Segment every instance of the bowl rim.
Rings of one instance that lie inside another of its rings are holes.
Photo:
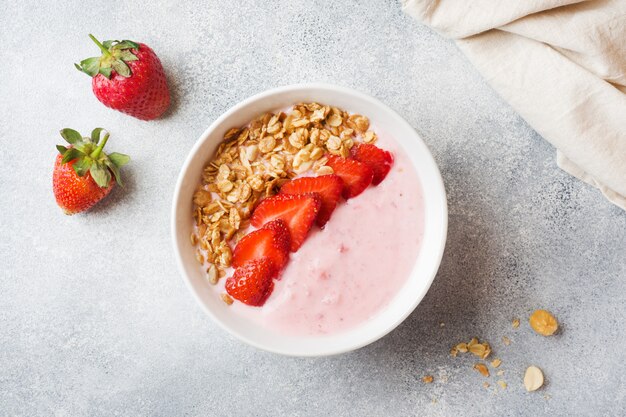
[[[421,302],[430,288],[439,269],[443,255],[447,239],[448,217],[447,196],[440,170],[429,148],[415,129],[401,116],[394,110],[376,98],[351,88],[327,83],[298,83],[272,88],[253,95],[233,105],[210,124],[198,138],[188,153],[180,169],[175,186],[172,202],[170,224],[171,239],[179,272],[182,276],[186,286],[202,309],[218,326],[239,340],[258,349],[287,356],[300,357],[316,357],[336,355],[356,350],[372,343],[384,337],[400,325],[415,309]],[[426,153],[425,157],[429,160],[434,168],[433,177],[429,178],[440,192],[438,196],[441,204],[441,217],[440,232],[442,237],[438,243],[431,273],[421,291],[413,299],[413,303],[405,307],[403,314],[399,315],[394,321],[390,321],[382,332],[378,332],[352,345],[312,352],[295,352],[291,350],[268,347],[250,338],[223,322],[203,301],[193,285],[189,276],[186,272],[177,233],[178,202],[180,198],[182,186],[195,155],[204,145],[214,130],[226,119],[248,105],[275,95],[299,90],[329,90],[353,97],[358,100],[365,101],[383,109],[405,128],[413,132],[423,146]]]

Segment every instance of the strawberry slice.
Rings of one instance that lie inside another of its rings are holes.
[[[371,144],[357,144],[351,148],[352,157],[358,161],[366,164],[373,170],[373,177],[372,184],[377,185],[382,182],[392,167],[394,160],[393,155],[389,152]]]
[[[276,269],[271,259],[267,258],[250,260],[235,270],[234,274],[226,280],[225,287],[227,293],[234,298],[250,306],[259,306],[263,305],[273,290],[274,283],[272,279],[276,272]]]
[[[262,200],[253,213],[251,220],[251,224],[256,227],[260,227],[269,222],[276,219],[281,219],[285,221],[290,231],[291,243],[291,252],[297,251],[304,241],[316,218],[319,212],[321,204],[321,199],[319,194],[313,193],[308,194],[279,194],[269,198]]]
[[[281,219],[277,219],[265,224],[262,228],[252,232],[243,237],[237,244],[233,252],[232,265],[236,268],[242,266],[247,262],[254,259],[267,258],[272,261],[277,271],[282,270],[286,264],[288,260],[290,248],[290,233],[286,223]]]
[[[340,198],[343,187],[343,182],[339,176],[334,175],[326,175],[315,177],[304,177],[293,180],[284,184],[280,190],[280,194],[303,194],[315,192],[319,194],[322,200],[321,207],[316,220],[318,226],[323,227],[330,218]]]
[[[372,182],[373,176],[373,172],[369,166],[353,159],[348,159],[333,155],[329,155],[327,165],[330,166],[333,170],[344,182],[343,197],[347,199],[357,196],[365,190]]]

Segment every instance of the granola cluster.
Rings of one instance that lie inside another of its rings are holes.
[[[552,336],[558,329],[558,321],[550,312],[540,309],[533,312],[529,319],[529,323],[533,330],[537,333],[544,336]],[[478,338],[474,337],[467,343],[463,342],[458,344],[451,348],[450,353],[454,358],[460,353],[471,353],[484,361],[492,354],[491,346],[487,342],[480,343]],[[529,366],[525,372],[523,381],[526,389],[529,392],[535,391],[542,387],[544,383],[544,376],[542,370],[535,366]],[[477,371],[485,377],[490,377],[490,372],[486,363],[479,363],[473,364],[473,369]],[[490,363],[492,368],[496,369],[500,367],[503,363],[501,359],[495,358]],[[518,329],[520,326],[520,319],[514,318],[511,323],[513,329]],[[511,339],[503,335],[502,340],[505,346],[511,346]],[[498,379],[497,383],[503,389],[507,388],[506,382]],[[498,377],[502,377],[505,373],[503,369],[499,369],[495,372]],[[428,383],[433,382],[432,377],[424,377],[423,382]],[[483,386],[488,389],[490,384],[484,381]],[[442,322],[439,326],[444,327]]]
[[[374,143],[377,139],[376,133],[369,130],[369,119],[362,115],[350,114],[338,108],[316,103],[295,104],[290,113],[265,113],[245,127],[229,129],[215,155],[203,171],[202,183],[194,195],[194,217],[198,230],[191,235],[191,244],[197,247],[196,259],[202,264],[208,263],[207,273],[209,282],[215,284],[226,274],[225,269],[231,266],[232,254],[231,243],[235,244],[242,237],[249,225],[249,219],[256,205],[261,198],[274,195],[283,184],[298,175],[310,171],[320,175],[333,174],[332,168],[326,165],[328,161],[327,154],[347,157],[356,142]]]
[[[483,360],[487,358],[491,353],[491,348],[489,344],[485,342],[479,344],[479,340],[475,337],[467,343],[460,343],[455,346],[451,349],[450,354],[454,357],[456,357],[458,353],[465,353],[469,352],[473,354]]]

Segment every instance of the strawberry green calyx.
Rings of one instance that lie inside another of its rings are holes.
[[[116,40],[109,40],[102,43],[96,39],[93,35],[89,34],[89,36],[102,52],[101,57],[94,57],[83,60],[79,64],[75,64],[76,68],[92,77],[101,74],[109,79],[113,70],[118,74],[127,78],[132,75],[131,70],[127,63],[139,59],[131,50],[139,50],[139,44],[135,42],[127,40],[118,41]]]
[[[130,157],[120,153],[116,153],[106,154],[103,149],[109,137],[109,133],[102,128],[95,128],[92,132],[90,137],[82,137],[79,132],[69,128],[65,128],[60,131],[61,136],[72,146],[66,147],[61,145],[57,145],[57,149],[62,156],[62,163],[67,163],[74,161],[72,166],[77,175],[83,177],[88,171],[96,184],[102,188],[108,187],[111,180],[112,173],[116,182],[121,186],[123,186],[119,169],[130,161]],[[101,132],[105,133],[101,139]]]

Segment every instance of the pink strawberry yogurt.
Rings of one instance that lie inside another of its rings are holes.
[[[374,129],[380,135],[376,145],[393,153],[395,161],[390,173],[379,186],[371,186],[356,198],[340,202],[323,231],[315,226],[298,252],[292,254],[289,262],[270,297],[262,307],[250,307],[236,301],[231,307],[233,314],[241,315],[267,329],[281,334],[298,335],[334,334],[356,327],[384,309],[400,290],[413,269],[422,241],[424,217],[420,182],[408,156],[394,140]],[[215,290],[223,293],[225,280],[220,280]]]

